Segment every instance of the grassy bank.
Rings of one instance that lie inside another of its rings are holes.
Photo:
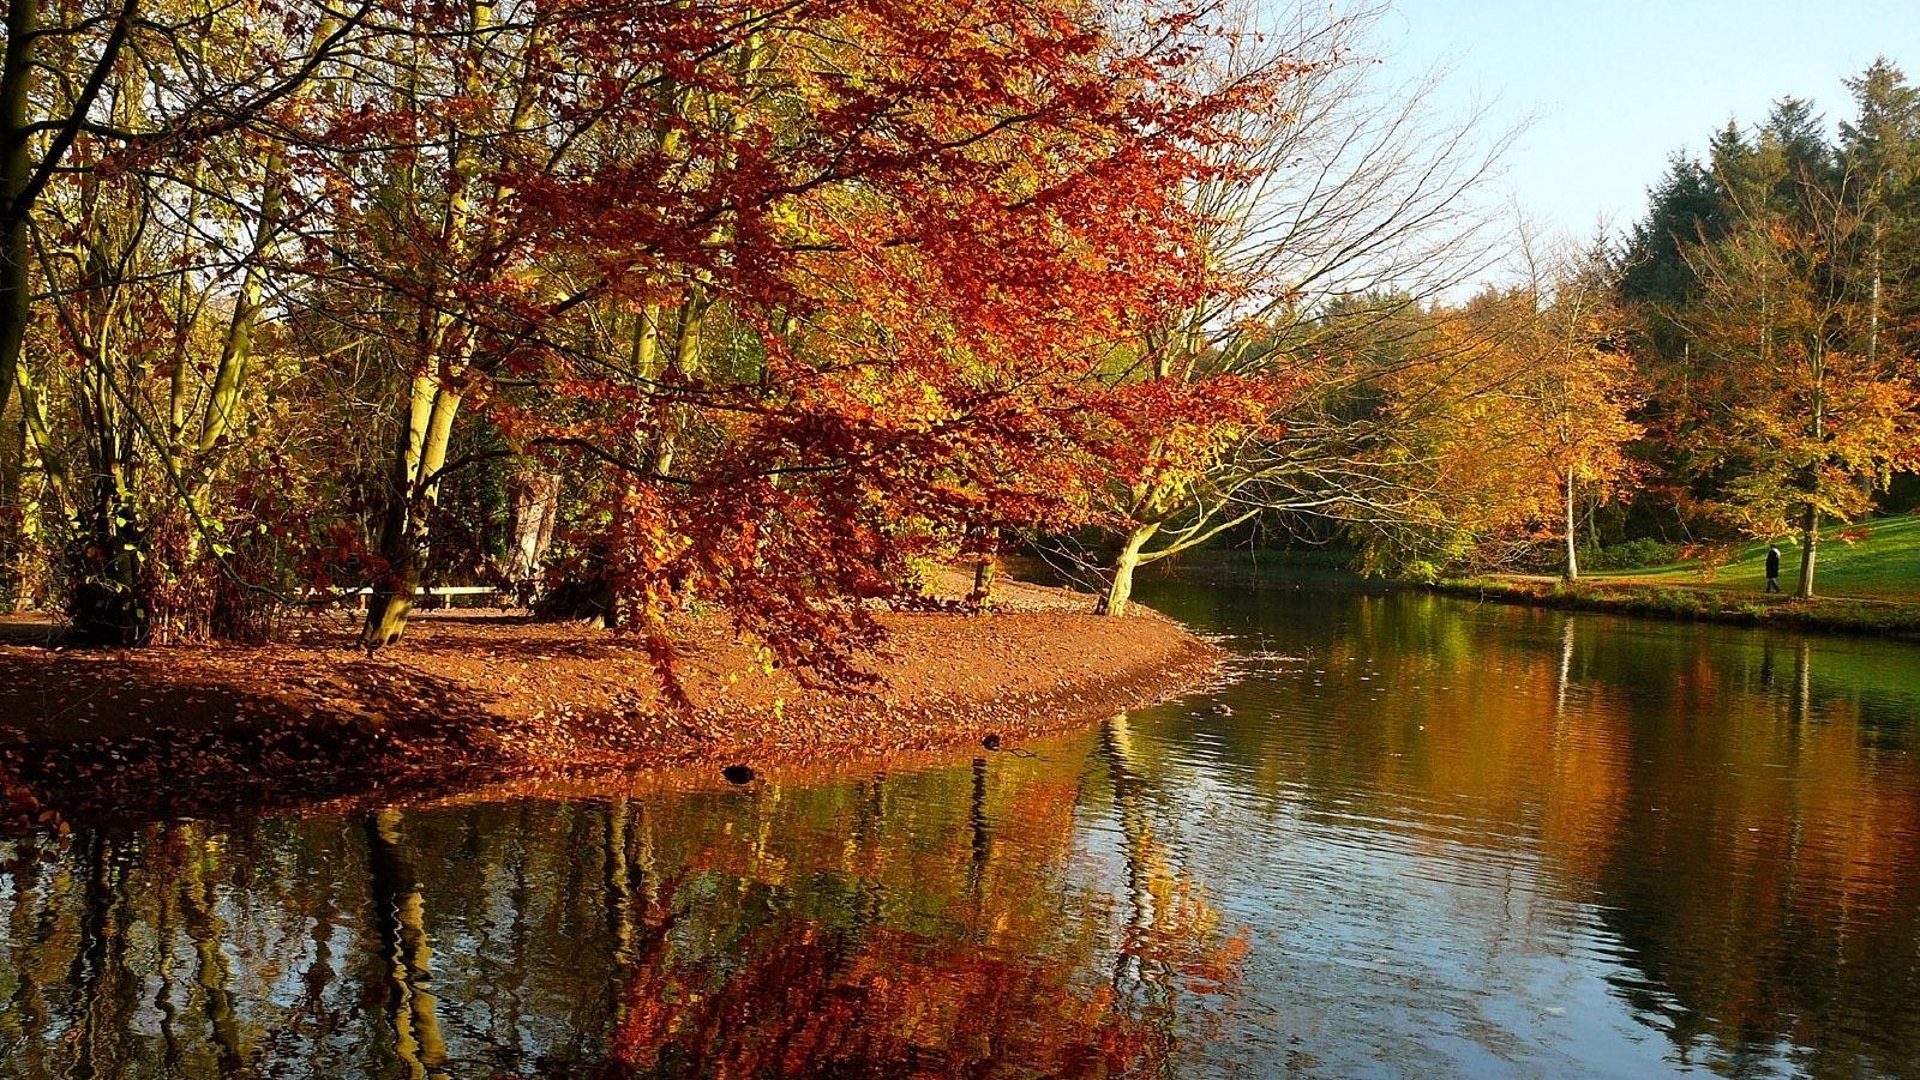
[[[1851,530],[1832,526],[1825,528],[1816,563],[1815,594],[1836,598],[1878,600],[1920,606],[1920,516],[1904,515],[1861,522]],[[1767,540],[1741,546],[1731,561],[1710,568],[1692,560],[1641,569],[1608,572],[1590,575],[1595,582],[1636,584],[1735,594],[1762,595]],[[1796,536],[1781,538],[1783,588],[1793,589],[1801,556]],[[1841,539],[1850,533],[1855,539]]]
[[[1803,601],[1765,592],[1766,539],[1742,545],[1723,561],[1687,560],[1652,567],[1591,573],[1572,585],[1544,578],[1501,575],[1446,580],[1431,586],[1435,591],[1458,596],[1575,610],[1606,611],[1674,619],[1772,626],[1920,639],[1920,516],[1904,515],[1861,522],[1851,527],[1830,526],[1824,530],[1816,564],[1815,598]],[[1781,585],[1790,592],[1796,583],[1800,557],[1797,536],[1779,539],[1782,557]]]
[[[1801,601],[1721,585],[1665,584],[1643,580],[1597,579],[1571,584],[1530,579],[1489,577],[1445,580],[1430,586],[1434,591],[1462,597],[1550,607],[1757,626],[1762,625],[1920,639],[1920,603],[1854,598],[1819,598]]]

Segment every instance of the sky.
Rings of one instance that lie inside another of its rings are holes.
[[[1396,0],[1377,28],[1389,73],[1408,78],[1435,64],[1451,64],[1438,102],[1457,113],[1485,103],[1496,129],[1529,124],[1509,154],[1501,183],[1520,210],[1543,231],[1585,240],[1605,225],[1613,234],[1629,229],[1645,210],[1647,189],[1663,175],[1674,152],[1701,155],[1711,135],[1732,119],[1749,127],[1765,119],[1773,101],[1786,95],[1810,99],[1831,126],[1852,115],[1852,100],[1842,80],[1860,74],[1878,55],[1889,58],[1920,84],[1920,0],[1616,0],[1607,3],[1559,0]]]

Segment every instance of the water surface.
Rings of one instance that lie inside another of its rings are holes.
[[[1161,586],[1146,599],[1231,640],[1237,681],[1073,736],[918,772],[782,775],[743,789],[608,783],[592,790],[252,821],[135,823],[0,847],[0,1077],[1224,1076],[1920,1076],[1920,650],[1904,645],[1543,612],[1438,598]]]

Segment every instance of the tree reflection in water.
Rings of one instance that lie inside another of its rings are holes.
[[[1421,596],[1339,598],[1213,589],[1187,618],[1249,636],[1246,678],[1205,698],[1133,714],[1025,757],[991,753],[941,769],[686,792],[641,777],[435,806],[236,823],[162,822],[0,848],[0,1077],[549,1077],[1271,1074],[1554,1074],[1905,1075],[1920,1052],[1920,656],[1912,647],[1480,606]]]
[[[1191,621],[1246,633],[1266,654],[1298,659],[1260,667],[1221,694],[1233,721],[1199,708],[1159,713],[1141,731],[1161,786],[1178,792],[1206,778],[1234,789],[1209,801],[1267,807],[1267,819],[1198,870],[1222,899],[1249,895],[1332,944],[1389,962],[1363,982],[1342,966],[1299,960],[1288,991],[1257,993],[1256,1015],[1316,1015],[1364,993],[1368,1018],[1424,1009],[1322,1052],[1358,1071],[1458,1036],[1493,1003],[1512,1011],[1478,1039],[1486,1068],[1684,1071],[1693,1067],[1736,1075],[1913,1075],[1920,1066],[1920,651],[1908,643],[1769,633],[1467,603],[1418,594],[1371,597],[1170,587],[1152,599]],[[1256,940],[1245,978],[1255,988],[1276,985],[1273,942]],[[1550,995],[1587,979],[1604,995]],[[1419,979],[1418,999],[1393,997],[1400,979]],[[1341,860],[1316,865],[1299,851]]]
[[[1070,761],[1002,758],[952,770],[818,787],[383,810],[355,819],[267,820],[223,831],[195,822],[159,823],[5,851],[26,857],[1,900],[0,1076],[60,1076],[939,1076],[1009,1072],[1072,1077],[1160,1073],[1179,1041],[1182,1002],[1229,979],[1235,946],[1198,888],[1148,834],[1130,830],[1122,870],[1162,899],[1118,908],[1077,840],[1094,740],[1065,744]]]

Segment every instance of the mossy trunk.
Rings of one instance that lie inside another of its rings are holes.
[[[129,647],[148,644],[153,638],[153,599],[145,571],[151,550],[121,464],[113,463],[98,483],[94,505],[80,522],[69,548],[68,571],[74,584],[68,608],[76,639],[89,644]]]
[[[13,0],[6,14],[6,44],[0,74],[0,405],[11,392],[30,314],[30,203],[23,198],[31,181],[33,140],[27,130],[28,108],[34,90],[37,46],[43,37],[40,0]]]

